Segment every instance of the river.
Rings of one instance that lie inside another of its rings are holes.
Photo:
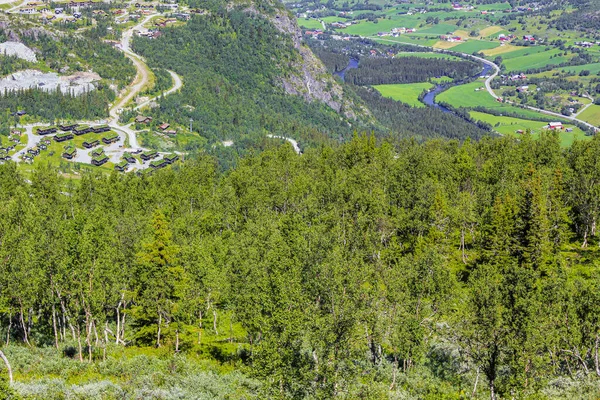
[[[436,103],[435,98],[438,94],[446,89],[449,86],[445,84],[437,84],[434,89],[430,91],[424,96],[423,101],[426,105],[431,106],[437,108],[446,113],[450,113],[452,111],[447,108]],[[484,77],[491,72],[492,68],[489,64],[483,64],[483,70],[479,73],[473,76],[476,77]]]
[[[348,70],[356,68],[358,68],[359,62],[359,60],[352,58],[350,58],[348,65],[341,71],[336,72],[333,74],[339,76],[343,81],[345,78],[345,74]]]

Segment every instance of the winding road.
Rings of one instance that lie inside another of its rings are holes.
[[[140,29],[154,17],[161,14],[156,13],[147,16],[138,24],[124,32],[119,47],[133,63],[137,70],[136,77],[123,96],[119,98],[109,111],[110,118],[107,124],[119,134],[119,141],[103,148],[114,164],[119,162],[124,152],[141,149],[137,140],[136,131],[130,128],[131,124],[127,125],[119,125],[119,111],[131,101],[149,84],[149,70],[142,57],[133,52],[130,47],[130,41],[135,31]],[[36,146],[42,137],[33,133],[34,128],[40,126],[47,126],[47,124],[36,123],[22,126],[28,138],[27,145],[12,155],[13,161],[19,162],[21,156],[26,155],[28,150]],[[173,80],[173,87],[160,95],[154,97],[135,107],[135,110],[143,108],[159,97],[177,92],[183,85],[181,77],[172,71],[168,71]],[[78,149],[78,154],[73,161],[91,164],[90,150]],[[104,121],[81,121],[78,123],[92,126],[102,125]],[[140,169],[147,168],[148,164],[141,164],[137,163],[133,169]],[[125,149],[125,136],[128,136],[129,148]]]
[[[566,116],[562,114],[529,106],[521,105],[507,100],[503,100],[504,103],[527,109],[548,115],[554,116],[581,124],[593,129],[594,131],[598,131],[599,128],[585,121],[578,119],[577,116],[593,103],[594,100],[587,94],[586,97],[591,100],[590,104],[586,106],[576,114],[572,116]],[[500,72],[500,68],[494,63],[486,59],[466,53],[454,52],[455,53],[479,61],[492,67],[495,72],[486,79],[485,84],[486,89],[490,95],[496,99],[501,99],[493,90],[491,86],[493,79],[497,77]],[[427,46],[409,43],[400,42],[392,40],[378,38],[377,40],[385,41],[400,44],[410,45],[431,50],[431,51],[444,53],[446,50],[442,49],[438,49]],[[374,39],[367,37],[360,37],[364,39]],[[448,51],[452,51],[450,48]]]

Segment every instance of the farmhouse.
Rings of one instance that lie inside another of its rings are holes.
[[[441,35],[440,38],[441,40],[451,42],[457,42],[462,41],[462,38],[458,36],[446,35]]]
[[[117,133],[113,132],[106,136],[107,137],[102,138],[103,143],[108,144],[110,144],[118,141],[119,139],[119,137]]]
[[[153,120],[152,119],[151,117],[139,116],[138,116],[135,118],[135,122],[138,123],[148,124],[149,123]]]
[[[149,150],[144,152],[143,152],[140,157],[143,159],[141,160],[147,161],[155,158],[159,156],[158,155],[157,151],[153,150]]]
[[[175,130],[167,130],[163,132],[165,133],[165,134],[173,136],[176,135],[177,131]]]
[[[84,147],[88,149],[90,149],[100,144],[100,141],[97,139],[92,139],[90,140],[86,140],[83,144]]]
[[[162,123],[164,124],[159,125],[158,128],[164,131],[165,130],[169,128],[170,126],[170,124],[166,123]]]
[[[60,133],[54,136],[54,140],[57,142],[62,142],[68,140],[73,139],[74,135],[70,132],[63,132],[65,133]]]
[[[525,85],[526,86],[521,86],[516,89],[516,91],[520,93],[524,93],[528,92],[529,88],[529,86]]]
[[[103,153],[99,155],[92,158],[92,164],[96,166],[100,166],[104,164],[108,161],[108,157]]]
[[[524,35],[523,38],[523,40],[528,41],[532,43],[535,43],[536,40],[534,36],[530,35]]]
[[[31,156],[35,156],[39,155],[40,151],[40,150],[37,146],[27,150],[27,153],[33,155]]]
[[[36,133],[39,135],[45,135],[55,133],[57,132],[57,128],[55,127],[49,127],[47,128],[38,128]]]
[[[77,127],[79,125],[77,124],[61,124],[60,126],[59,124],[59,129],[63,131],[70,131]]]
[[[62,155],[62,157],[63,157],[70,160],[74,158],[76,154],[76,148],[73,146],[67,146],[64,151]]]
[[[561,122],[551,122],[544,128],[552,130],[560,130],[564,129],[564,128]]]

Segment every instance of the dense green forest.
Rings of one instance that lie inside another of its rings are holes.
[[[477,63],[469,61],[456,61],[445,59],[414,57],[400,57],[396,58],[361,58],[359,67],[348,71],[345,76],[346,81],[358,85],[369,85],[390,84],[424,82],[431,78],[447,76],[455,80],[461,80],[472,77],[480,72],[481,68]]]
[[[49,92],[39,89],[30,89],[8,92],[0,97],[0,109],[15,112],[22,110],[30,114],[52,122],[63,119],[74,120],[94,120],[108,117],[108,104],[115,99],[115,92],[100,84],[98,89],[87,92],[77,96],[69,93],[63,93],[59,90]]]
[[[186,380],[198,393],[229,384],[236,392],[221,392],[222,398],[332,398],[356,399],[418,398],[423,399],[498,398],[541,399],[565,398],[594,399],[599,391],[600,297],[596,222],[600,216],[599,189],[600,139],[577,143],[563,151],[556,136],[547,134],[539,140],[503,138],[464,142],[433,140],[420,144],[411,139],[393,146],[363,135],[342,146],[314,148],[299,156],[287,145],[244,159],[232,170],[220,173],[215,159],[206,156],[148,176],[84,174],[74,182],[43,166],[25,180],[12,163],[0,166],[0,331],[8,361],[14,360],[16,377],[26,372],[57,376],[52,382],[32,379],[12,387],[35,398],[51,398],[41,387],[58,386],[74,373],[88,371],[76,382],[95,382],[110,371],[147,377],[149,365],[156,365],[155,379],[121,379],[109,384],[113,398],[133,398],[149,381],[161,394],[154,398],[174,398]],[[153,346],[161,351],[157,359],[142,361]],[[135,349],[140,349],[136,357],[117,360]],[[233,378],[231,370],[237,370],[247,378]]]

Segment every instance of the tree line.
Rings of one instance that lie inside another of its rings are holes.
[[[130,346],[159,346],[179,353],[201,348],[210,334],[223,336],[221,350],[204,351],[205,357],[222,357],[228,346],[237,347],[228,357],[232,364],[264,382],[267,398],[383,398],[406,391],[419,398],[457,398],[464,392],[495,398],[533,398],[562,379],[566,388],[597,384],[600,319],[598,244],[600,139],[577,143],[563,151],[555,133],[534,141],[526,134],[518,141],[507,137],[463,143],[436,139],[420,144],[411,139],[393,146],[363,135],[342,146],[313,148],[300,157],[287,145],[243,159],[235,169],[219,173],[215,159],[206,156],[143,178],[134,174],[106,176],[83,172],[78,181],[66,180],[49,167],[40,167],[25,179],[11,162],[0,167],[0,324],[3,341],[32,346],[74,347],[74,356],[84,362],[98,361],[107,342]]]
[[[405,57],[375,58],[368,58],[364,57],[360,59],[359,68],[348,71],[344,79],[356,85],[370,85],[424,82],[432,78],[438,77],[447,76],[455,80],[460,80],[472,77],[482,70],[478,64],[470,61],[457,61],[445,59],[414,57]]]

